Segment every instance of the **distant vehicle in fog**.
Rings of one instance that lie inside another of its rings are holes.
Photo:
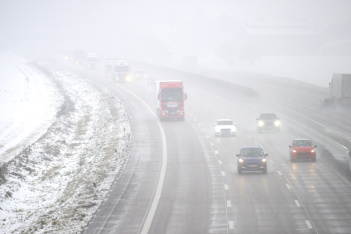
[[[257,131],[260,133],[264,130],[274,131],[279,132],[280,130],[280,119],[273,113],[264,113],[260,114],[259,118],[257,118]]]
[[[351,106],[351,74],[333,74],[332,80],[329,84],[330,93],[330,97],[336,100],[338,104],[342,105],[343,106]]]
[[[301,159],[308,159],[314,161],[316,161],[316,154],[315,149],[317,146],[313,144],[311,140],[310,139],[306,139],[303,138],[299,139],[294,139],[289,147],[290,148],[289,150],[290,160],[293,161]]]
[[[234,122],[230,119],[218,119],[214,127],[215,136],[236,136],[236,127]]]
[[[173,80],[169,81],[156,81],[155,84],[156,85],[155,89],[156,109],[158,117],[162,120],[171,119],[175,119],[184,120],[185,116],[184,105],[185,100],[187,99],[187,95],[184,91],[184,86],[182,81],[178,80]]]
[[[97,53],[91,52],[92,53],[88,53],[85,61],[85,64],[88,69],[96,69],[98,64],[98,59],[99,61],[98,55]]]
[[[73,63],[76,65],[83,66],[85,62],[86,57],[86,53],[85,52],[80,50],[77,50],[73,52]]]
[[[320,109],[322,110],[326,110],[328,109],[332,110],[336,109],[336,100],[333,98],[327,98],[323,99],[323,101],[321,101]]]
[[[147,75],[145,71],[136,71],[134,76],[136,80],[137,79],[147,78]]]
[[[127,61],[118,61],[115,65],[114,69],[115,71],[115,80],[117,81],[124,82],[128,82],[132,81],[131,67],[129,62]]]
[[[132,81],[131,67],[128,61],[124,60],[116,59],[107,59],[106,62],[105,67],[105,71],[106,77],[110,78],[118,82],[128,82]]]
[[[265,175],[267,172],[267,162],[266,158],[269,154],[265,154],[261,146],[248,146],[240,148],[240,153],[236,155],[237,157],[237,170],[240,175],[243,171],[262,171]]]

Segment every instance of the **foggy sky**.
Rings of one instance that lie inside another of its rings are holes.
[[[246,1],[224,0],[182,0],[178,1],[164,0],[119,0],[115,1],[81,0],[60,1],[56,0],[23,0],[0,0],[0,48],[13,47],[29,50],[43,50],[64,48],[103,52],[120,51],[127,54],[178,53],[197,56],[208,53],[228,53],[224,56],[238,55],[250,47],[255,48],[265,54],[273,53],[266,44],[262,44],[261,35],[252,35],[244,30],[246,26],[259,25],[282,25],[288,28],[294,25],[305,25],[312,31],[317,33],[313,39],[298,32],[293,45],[298,47],[297,51],[303,51],[310,46],[309,40],[317,40],[316,45],[328,48],[321,50],[317,48],[307,53],[324,53],[336,50],[328,45],[338,44],[338,50],[350,53],[351,24],[351,2],[346,0],[299,0],[295,1],[281,0],[256,0]],[[275,37],[274,32],[267,40],[276,39],[278,43],[282,42],[281,48],[287,46],[283,42],[288,37]],[[345,51],[344,47],[349,49]]]

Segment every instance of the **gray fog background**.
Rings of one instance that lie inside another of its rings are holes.
[[[21,1],[17,0],[0,0],[0,50],[10,49],[21,53],[39,56],[57,52],[59,50],[77,50],[92,51],[102,54],[154,62],[161,62],[170,64],[192,58],[206,66],[206,63],[224,64],[228,67],[233,66],[237,69],[242,65],[247,66],[258,64],[262,67],[273,58],[286,57],[303,58],[351,56],[351,0],[299,0],[295,1],[279,0],[252,0],[246,1],[224,0],[179,0],[175,1],[165,0],[128,0],[123,1],[73,0],[68,1],[50,0]],[[328,64],[320,64],[321,68]]]

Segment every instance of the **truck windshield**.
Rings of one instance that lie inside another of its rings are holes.
[[[164,101],[182,101],[183,99],[183,92],[181,88],[166,88],[168,89],[163,89],[161,95],[161,100]]]
[[[116,66],[115,69],[115,71],[120,72],[129,72],[129,66]]]

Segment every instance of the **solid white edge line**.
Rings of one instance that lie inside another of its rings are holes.
[[[229,200],[227,200],[227,207],[231,207],[231,201]]]
[[[148,233],[152,223],[161,195],[165,178],[167,162],[167,145],[164,130],[159,120],[158,123],[161,133],[162,137],[163,149],[162,166],[161,168],[160,175],[155,194],[152,204],[150,208],[142,230],[141,233],[144,234]]]
[[[167,145],[165,133],[163,128],[159,120],[158,119],[157,123],[161,133],[163,149],[162,164],[160,173],[159,178],[155,192],[155,194],[150,207],[143,226],[141,232],[142,234],[146,234],[148,233],[152,223],[161,195],[165,178],[167,162]],[[129,90],[123,87],[124,89],[132,95],[134,96],[145,105],[156,118],[157,118],[156,114],[154,112],[148,105],[148,104],[135,94]],[[119,85],[119,87],[122,87],[122,86]]]
[[[226,175],[224,171],[221,171],[221,175],[224,176]]]

